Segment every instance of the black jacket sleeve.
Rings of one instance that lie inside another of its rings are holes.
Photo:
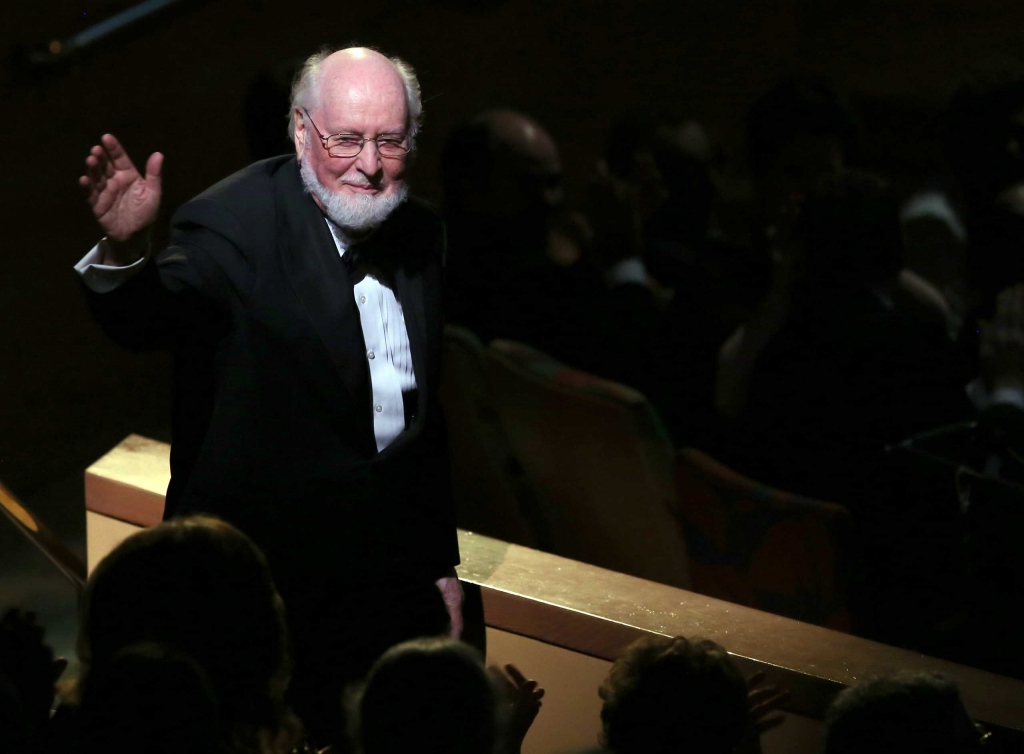
[[[114,290],[100,294],[86,288],[86,297],[92,313],[109,337],[122,346],[135,350],[174,349],[181,338],[198,328],[213,329],[223,322],[232,307],[244,303],[251,291],[255,278],[254,264],[244,250],[246,239],[242,229],[229,211],[212,201],[200,198],[184,206],[175,216],[170,246],[147,262],[138,274]]]

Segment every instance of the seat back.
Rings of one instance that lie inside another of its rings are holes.
[[[797,496],[756,483],[695,448],[684,448],[678,453],[676,471],[680,515],[686,539],[693,590],[710,596],[838,630],[850,630],[848,582],[852,520],[849,511],[841,505]]]
[[[689,586],[684,541],[671,511],[675,497],[672,476],[674,450],[652,407],[639,392],[570,368],[527,346],[507,341],[493,341],[485,353],[484,366],[507,437],[540,498],[545,538],[551,552],[625,573],[680,587]]]
[[[466,329],[448,325],[445,330],[443,350],[443,374],[439,395],[448,428],[453,488],[458,527],[526,546],[537,547],[539,542],[527,513],[537,507],[532,502],[533,494],[524,479],[522,469],[515,458],[499,421],[494,399],[485,379],[483,369],[483,347],[475,335]]]

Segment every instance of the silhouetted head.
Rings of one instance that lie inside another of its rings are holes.
[[[431,638],[410,641],[393,647],[375,663],[354,703],[358,728],[357,735],[363,754],[490,754],[495,744],[497,733],[496,692],[479,656],[474,649],[461,642],[446,638]]]
[[[829,85],[821,81],[796,79],[785,81],[757,100],[752,107],[747,121],[749,158],[758,200],[765,217],[771,222],[793,195],[804,194],[821,179],[837,175],[856,157],[858,147],[856,121],[850,108]]]
[[[1013,60],[994,60],[979,66],[960,82],[947,108],[944,121],[947,157],[956,176],[963,186],[966,200],[973,205],[995,202],[999,193],[1015,185],[1024,183],[1024,64]]]
[[[667,111],[658,111],[650,114],[630,114],[618,120],[612,129],[605,154],[605,161],[612,175],[629,184],[639,195],[645,218],[667,200],[673,202],[677,211],[683,210],[695,218],[695,222],[705,231],[714,193],[712,174],[722,157],[704,128],[697,120]]]
[[[125,649],[144,642],[168,648],[159,658],[182,670],[192,660],[205,672],[209,688],[226,720],[241,730],[276,729],[284,718],[283,694],[289,679],[288,640],[283,607],[264,556],[252,541],[233,526],[212,517],[198,516],[168,521],[127,538],[100,563],[90,578],[85,591],[78,649],[84,669],[83,694],[88,694],[92,677],[105,678],[114,666],[131,668],[154,659],[152,654],[124,656]],[[191,659],[178,661],[180,655]]]
[[[81,742],[87,754],[132,754],[137,751],[152,754],[178,754],[185,751],[200,754],[228,753],[233,749],[233,731],[222,712],[218,696],[208,675],[194,658],[165,644],[149,642],[130,645],[118,651],[106,662],[91,671],[83,685],[79,713]]]
[[[747,731],[750,723],[746,683],[722,647],[712,641],[656,636],[638,640],[615,662],[599,692],[604,702],[601,713],[604,745],[619,754],[676,754],[680,752],[700,752],[704,754],[730,754]]]
[[[826,714],[826,754],[904,754],[916,752],[935,754],[963,754],[976,751],[983,733],[976,727],[965,709],[955,682],[939,674],[923,673],[899,673],[863,683],[845,690],[838,695]]]
[[[494,227],[537,242],[546,231],[549,218],[561,207],[563,199],[561,162],[558,149],[553,139],[541,125],[526,115],[507,109],[497,109],[483,112],[453,131],[446,142],[441,159],[446,211],[451,217]]]
[[[809,191],[801,204],[795,239],[802,245],[808,273],[817,283],[845,285],[877,282],[896,274],[901,266],[902,240],[898,205],[888,191],[885,183],[879,177],[856,171],[847,171],[839,175],[822,177]]]

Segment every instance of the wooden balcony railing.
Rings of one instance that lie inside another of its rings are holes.
[[[769,735],[764,751],[820,751],[820,721],[824,711],[838,690],[868,677],[900,669],[944,672],[959,681],[969,713],[1007,738],[1024,741],[1024,682],[893,647],[501,541],[472,532],[460,531],[462,581],[480,590],[487,632],[489,660],[518,662],[550,689],[544,711],[527,741],[526,754],[593,744],[598,729],[596,684],[607,667],[631,641],[648,634],[700,636],[725,645],[745,672],[765,671],[770,682],[792,690],[785,709],[793,721]],[[89,568],[131,531],[159,522],[168,475],[168,445],[132,435],[86,471]],[[566,715],[579,718],[568,725]]]

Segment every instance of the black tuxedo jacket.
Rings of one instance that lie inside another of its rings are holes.
[[[376,450],[368,363],[350,278],[320,210],[304,190],[294,156],[261,161],[225,179],[182,207],[173,218],[171,245],[129,282],[107,294],[87,293],[94,316],[115,340],[131,348],[169,348],[174,354],[174,396],[170,486],[167,495],[167,516],[191,512],[212,512],[239,526],[265,549],[277,574],[299,577],[320,568],[323,575],[360,580],[371,574],[436,576],[459,561],[450,487],[446,433],[437,398],[442,343],[441,267],[444,250],[443,225],[433,212],[416,201],[405,202],[368,240],[352,248],[392,286],[405,314],[419,400],[408,429],[379,455]]]

